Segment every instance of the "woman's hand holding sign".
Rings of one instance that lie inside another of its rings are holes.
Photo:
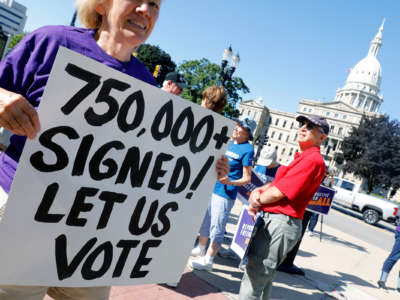
[[[40,130],[40,125],[38,115],[36,111],[32,105],[28,102],[26,98],[19,94],[0,88],[0,126],[5,128],[18,135],[25,136],[32,140]]]

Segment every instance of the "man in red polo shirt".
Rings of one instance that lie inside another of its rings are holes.
[[[248,300],[269,299],[269,294],[276,268],[285,258],[288,252],[294,247],[301,235],[302,225],[301,221],[307,205],[317,190],[325,175],[325,164],[320,152],[320,145],[326,138],[329,132],[329,126],[325,118],[315,115],[299,115],[296,119],[299,123],[298,136],[297,140],[301,151],[295,154],[295,158],[289,166],[281,166],[278,170],[274,180],[268,185],[255,189],[249,197],[249,213],[254,216],[261,210],[263,214],[260,220],[262,224],[258,229],[249,247],[248,262],[241,284],[239,300]]]

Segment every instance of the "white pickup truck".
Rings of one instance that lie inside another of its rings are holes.
[[[360,184],[341,178],[335,177],[333,189],[335,189],[336,193],[333,199],[333,204],[339,204],[343,206],[362,213],[364,221],[369,224],[375,224],[381,219],[389,222],[394,223],[399,210],[399,206],[392,202],[359,192],[360,188]]]

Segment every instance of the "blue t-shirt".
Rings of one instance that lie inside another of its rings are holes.
[[[257,174],[262,179],[264,183],[271,182],[272,182],[275,177],[277,171],[280,166],[280,164],[277,165],[277,166],[273,168],[269,168],[269,170],[266,166],[256,165],[256,166],[254,170]]]
[[[243,166],[252,166],[254,154],[254,150],[252,145],[249,142],[238,144],[233,141],[231,141],[228,146],[227,153],[226,151],[225,155],[229,160],[230,170],[228,174],[229,180],[236,180],[242,178],[243,174]],[[238,188],[237,186],[221,184],[218,180],[214,189],[214,194],[218,195],[226,199],[230,199],[234,200],[237,195]]]

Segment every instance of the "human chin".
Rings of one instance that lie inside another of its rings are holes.
[[[137,46],[143,43],[146,39],[143,35],[143,34],[135,32],[131,30],[124,29],[122,32],[123,33],[122,35],[125,43],[136,47]]]

